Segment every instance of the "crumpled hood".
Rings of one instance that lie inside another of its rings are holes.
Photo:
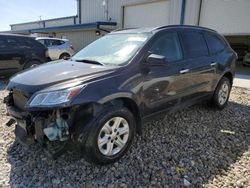
[[[24,91],[33,93],[39,90],[66,82],[79,81],[84,82],[107,74],[112,72],[117,68],[110,66],[105,66],[90,64],[79,62],[68,60],[58,60],[60,61],[55,61],[41,65],[37,67],[26,70],[17,74],[10,79],[7,89],[16,88]]]

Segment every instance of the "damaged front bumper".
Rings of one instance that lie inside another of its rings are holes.
[[[62,153],[66,146],[69,142],[71,138],[71,134],[70,133],[72,128],[73,120],[74,115],[76,110],[74,108],[52,109],[54,110],[30,112],[21,110],[14,105],[8,99],[4,99],[7,107],[7,112],[11,119],[5,125],[10,126],[16,122],[15,127],[15,134],[17,139],[22,143],[26,145],[30,145],[35,143],[39,143],[52,157],[56,157]]]

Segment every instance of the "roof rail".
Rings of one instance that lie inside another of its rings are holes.
[[[188,28],[193,28],[202,29],[209,30],[214,32],[218,32],[217,31],[209,28],[199,26],[189,25],[165,25],[167,26],[162,26],[154,28],[153,30],[157,30],[167,28],[175,27]]]

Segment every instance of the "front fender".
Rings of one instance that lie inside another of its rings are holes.
[[[99,104],[104,104],[110,101],[121,98],[127,98],[132,100],[135,101],[136,104],[138,104],[137,102],[136,95],[130,92],[118,92],[113,94],[112,94],[104,97],[99,100],[98,101]]]

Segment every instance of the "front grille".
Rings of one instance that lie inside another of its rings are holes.
[[[23,93],[23,92],[19,90],[13,89],[13,95],[14,105],[18,108],[22,110],[24,110],[24,107],[26,103],[28,100],[28,96]]]

